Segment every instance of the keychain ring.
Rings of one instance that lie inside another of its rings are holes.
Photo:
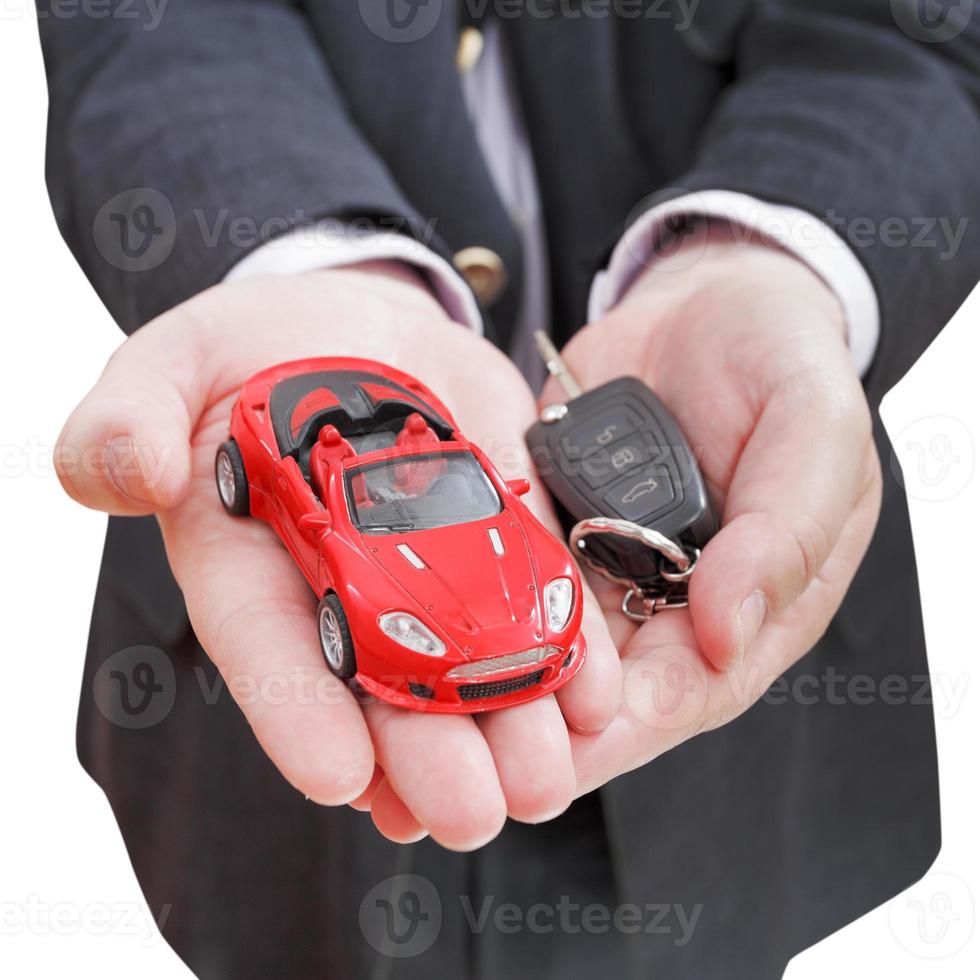
[[[569,546],[583,563],[609,580],[627,587],[621,606],[622,612],[633,621],[644,622],[660,609],[683,608],[688,605],[685,587],[681,595],[663,595],[654,597],[632,580],[616,575],[591,557],[585,549],[586,538],[594,534],[614,535],[643,544],[659,554],[658,571],[664,581],[674,586],[686,584],[693,572],[701,553],[697,548],[688,550],[661,533],[626,520],[597,517],[578,522],[572,529],[569,536]],[[633,609],[636,598],[643,604],[643,613]]]
[[[673,598],[665,597],[652,598],[644,596],[642,592],[634,587],[630,587],[625,593],[621,605],[621,610],[624,615],[635,622],[645,622],[653,616],[658,611],[669,609],[688,608],[688,601],[686,596]],[[643,612],[638,612],[632,607],[637,598],[643,605]]]
[[[660,575],[664,580],[673,584],[686,582],[690,578],[699,559],[701,554],[700,549],[694,547],[688,555],[689,563],[687,568],[683,569],[677,568],[675,563],[665,557],[661,560],[659,568]],[[666,567],[668,562],[675,565],[675,569],[670,569]]]
[[[586,538],[592,535],[613,535],[640,543],[658,552],[675,565],[678,571],[665,574],[661,568],[661,574],[669,581],[683,581],[689,576],[695,562],[684,548],[671,539],[661,533],[626,520],[601,517],[597,517],[579,521],[572,529],[569,536],[569,545],[572,551],[586,558],[591,567],[595,567],[594,563],[588,559],[584,552]],[[667,575],[680,575],[680,578],[671,579]],[[615,581],[623,581],[617,577]]]

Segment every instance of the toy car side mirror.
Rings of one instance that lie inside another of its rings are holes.
[[[326,511],[314,511],[309,513],[302,515],[297,522],[300,530],[305,531],[317,531],[322,535],[332,531],[332,520],[330,514]]]
[[[525,495],[530,491],[531,487],[530,481],[526,478],[519,478],[506,481],[506,486],[510,492],[519,497]]]

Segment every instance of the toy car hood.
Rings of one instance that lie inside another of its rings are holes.
[[[414,599],[418,609],[405,611],[416,613],[420,609],[425,620],[434,622],[464,649],[472,642],[474,635],[533,624],[539,612],[539,598],[544,582],[539,582],[527,539],[518,522],[505,510],[493,518],[402,535],[394,534],[369,536],[374,560]]]

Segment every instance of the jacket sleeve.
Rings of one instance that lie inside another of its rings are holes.
[[[286,229],[326,219],[373,218],[391,225],[421,226],[386,168],[354,126],[302,12],[280,0],[108,0],[97,15],[65,16],[55,0],[39,0],[39,24],[50,92],[47,180],[55,215],[64,238],[111,313],[127,332],[216,282],[249,251]]]
[[[980,155],[980,17],[959,16],[973,5],[934,5],[938,20],[930,21],[915,2],[891,0],[782,0],[751,5],[733,37],[731,52],[734,79],[709,120],[692,167],[674,183],[688,192],[724,188],[799,208],[822,219],[850,244],[875,285],[881,314],[881,341],[867,383],[880,389],[896,383],[950,318],[980,277],[980,181],[976,165]]]

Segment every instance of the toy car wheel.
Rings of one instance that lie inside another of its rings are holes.
[[[237,444],[234,440],[229,440],[218,448],[215,459],[215,476],[219,497],[226,511],[230,514],[237,516],[247,515],[249,511],[249,489],[242,456]]]
[[[347,679],[356,674],[356,664],[353,643],[348,623],[339,598],[333,593],[329,593],[321,600],[317,613],[318,632],[322,651],[328,667],[338,678]]]

